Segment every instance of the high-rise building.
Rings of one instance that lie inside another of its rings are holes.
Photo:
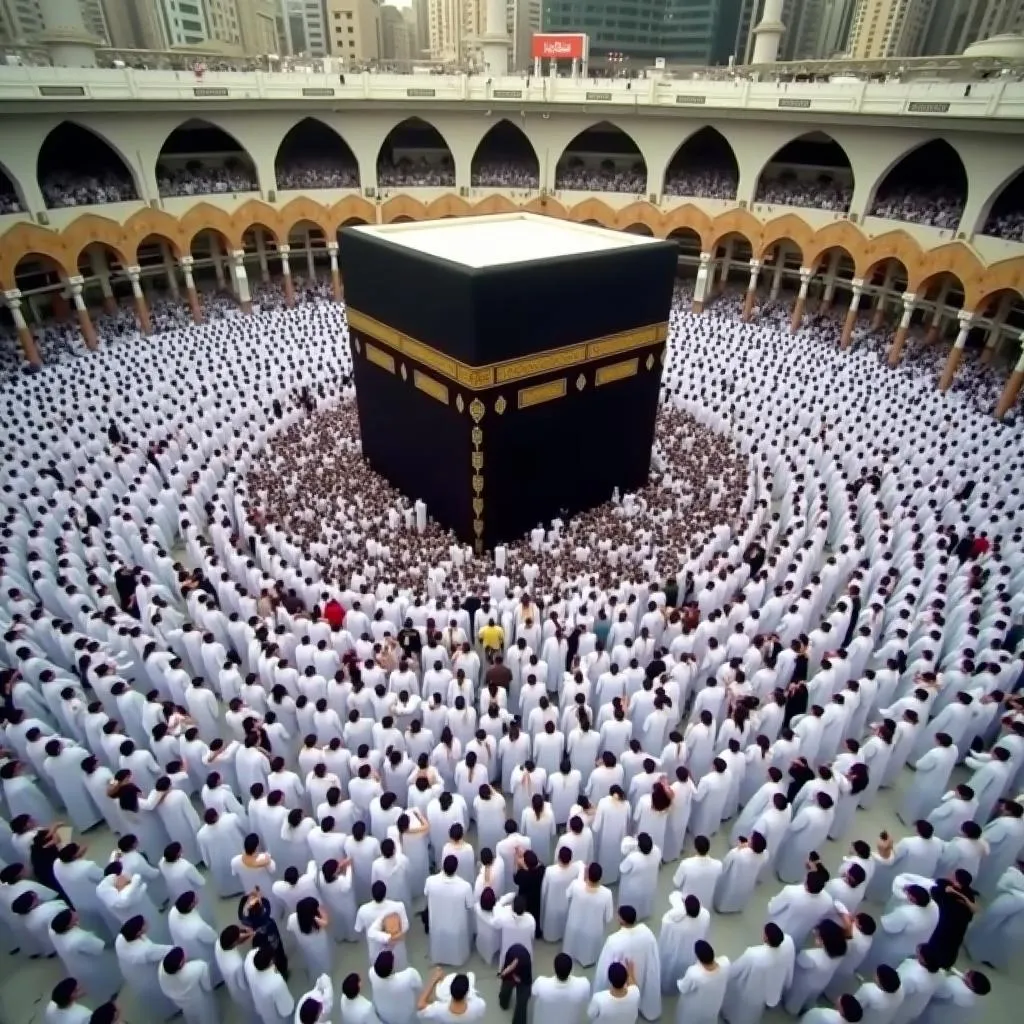
[[[663,57],[672,62],[698,65],[724,64],[736,50],[738,25],[749,0],[636,0],[628,6],[585,4],[580,0],[542,0],[541,22],[543,32],[584,32],[590,36],[591,63],[600,63],[610,57],[612,61],[627,61],[634,66],[648,66],[655,58]]]
[[[429,0],[412,0],[411,6],[403,10],[413,32],[411,43],[411,49],[415,58],[423,58],[429,56],[430,46],[430,9]]]
[[[532,64],[532,35],[541,31],[541,22],[542,6],[541,0],[507,0],[508,22],[508,32],[511,43],[510,68],[514,70],[527,70]]]
[[[0,42],[24,44],[45,31],[44,20],[39,0],[0,0]],[[110,33],[102,0],[78,0],[86,30],[103,45],[109,45],[111,41]]]
[[[162,26],[162,18],[157,0],[101,0],[106,20],[110,45],[122,49],[164,49],[167,45]]]
[[[464,45],[463,36],[464,17],[462,0],[429,0],[429,50],[432,59],[452,63],[461,62]]]
[[[345,61],[347,65],[361,65],[376,61],[382,56],[382,29],[381,10],[379,0],[326,0],[326,14],[327,36],[330,54]]]
[[[1024,0],[943,0],[935,8],[925,35],[921,51],[923,55],[938,55],[959,54],[975,42],[1003,33],[1024,31]]]
[[[410,60],[411,50],[408,24],[401,9],[391,5],[386,5],[380,8],[381,40],[381,59],[405,62]]]
[[[783,20],[787,27],[780,51],[780,60],[820,60],[832,57],[844,50],[848,41],[856,0],[789,0],[785,6]]]
[[[280,47],[277,26],[277,0],[237,0],[238,20],[243,53],[250,56],[274,54],[278,53]]]
[[[880,59],[919,55],[932,17],[935,0],[859,0],[852,22],[849,50],[850,56],[856,59]],[[941,18],[946,14],[948,0],[940,0]]]
[[[329,51],[329,35],[325,0],[281,0],[282,10],[282,39],[285,48],[289,54],[313,57],[325,57]]]

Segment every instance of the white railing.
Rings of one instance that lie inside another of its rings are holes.
[[[122,101],[128,99],[202,104],[228,101],[285,100],[312,104],[354,100],[431,104],[469,100],[500,104],[585,104],[589,107],[669,107],[692,112],[698,109],[739,109],[791,113],[838,113],[925,118],[1019,118],[1024,116],[1024,83],[1009,79],[974,82],[820,82],[790,83],[771,81],[646,78],[642,79],[584,79],[514,76],[493,79],[480,75],[327,74],[288,72],[207,72],[200,77],[191,72],[173,71],[0,66],[0,102]]]

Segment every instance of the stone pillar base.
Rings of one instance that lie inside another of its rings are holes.
[[[89,314],[87,310],[78,310],[78,318],[80,329],[87,347],[91,350],[96,350],[98,343],[97,336]]]
[[[241,309],[244,314],[249,315],[252,313],[252,304],[251,300],[245,299],[246,300],[241,300],[239,304]]]
[[[336,302],[340,302],[343,296],[340,273],[339,271],[335,270],[331,272],[332,290],[333,297]]]
[[[105,313],[110,314],[116,313],[117,307],[116,300],[113,295],[108,296],[104,296],[102,305]]]
[[[192,316],[195,324],[203,324],[203,317],[201,305],[199,301],[198,294],[194,288],[187,289],[189,305],[191,310]]]
[[[951,350],[945,364],[939,383],[939,390],[943,392],[947,391],[951,386],[962,357],[962,349],[954,346]]]
[[[987,365],[991,364],[995,356],[996,346],[986,346],[982,353],[980,360],[982,364]]]
[[[18,329],[18,335],[24,356],[27,362],[34,366],[38,367],[42,365],[42,360],[33,336],[30,329],[26,326]]]
[[[703,301],[697,300],[693,300],[691,308],[691,312],[698,315],[703,313],[704,309],[704,305]]]
[[[284,287],[286,304],[290,307],[294,306],[295,300],[294,285],[290,274],[284,277]]]
[[[751,289],[747,291],[744,303],[742,318],[745,322],[749,321],[751,317],[756,297],[756,291]]]
[[[841,346],[844,350],[850,346],[852,339],[852,335],[857,319],[857,311],[851,308],[848,312],[843,327],[841,337]]]
[[[888,356],[888,362],[890,366],[896,366],[900,361],[907,336],[907,328],[900,327],[897,331]]]
[[[800,328],[803,317],[805,305],[805,299],[798,297],[794,307],[790,325],[792,334]]]
[[[1014,407],[1024,384],[1024,371],[1014,371],[1008,379],[998,403],[995,413],[996,418],[1001,418]]]

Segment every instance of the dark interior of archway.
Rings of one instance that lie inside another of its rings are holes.
[[[131,173],[115,150],[91,131],[71,122],[62,122],[49,133],[40,149],[37,161],[37,178],[48,208],[58,208],[135,200],[139,197]]]
[[[564,154],[584,153],[597,154],[635,154],[642,160],[639,148],[630,135],[608,122],[602,122],[582,131],[566,146]]]
[[[908,154],[891,169],[877,190],[876,202],[885,202],[909,193],[922,194],[932,194],[937,197],[945,197],[950,201],[958,201],[961,207],[966,200],[968,185],[966,172],[960,157],[951,145],[943,139],[935,139]]]
[[[99,303],[102,293],[95,272],[94,258],[98,249],[102,250],[109,272],[110,286],[116,300],[120,302],[130,299],[133,293],[130,281],[115,251],[104,245],[90,246],[78,255],[78,273],[87,281],[86,298],[89,303]],[[107,328],[116,331],[118,326],[111,323]],[[139,267],[144,266],[140,260]]]
[[[22,206],[16,189],[13,182],[6,172],[0,169],[0,214],[8,214],[21,212]]]
[[[157,161],[157,174],[159,190],[162,196],[219,192],[255,191],[258,187],[254,163],[245,149],[225,131],[204,121],[192,119],[177,127],[165,141]]]
[[[632,234],[646,236],[650,237],[653,236],[653,231],[648,225],[641,223],[635,223],[626,227],[625,231]]]
[[[410,118],[395,126],[385,139],[379,152],[377,166],[378,183],[382,186],[421,186],[454,187],[454,162],[450,151],[441,133],[433,126],[419,118]]]
[[[731,146],[721,133],[710,127],[704,127],[685,141],[672,157],[666,172],[664,191],[670,195],[730,199],[735,198],[739,179],[738,163]]]
[[[579,133],[566,147],[559,159],[556,169],[556,189],[610,191],[639,194],[646,193],[647,177],[646,164],[635,141],[625,132],[607,122],[602,122]]]
[[[314,118],[306,118],[291,128],[282,141],[275,158],[275,169],[278,187],[282,189],[310,187],[359,187],[358,165],[352,150],[341,136],[329,126]]]
[[[851,281],[856,275],[856,264],[851,254],[843,248],[835,247],[822,253],[817,264],[817,275],[826,275],[832,266],[832,261],[838,253],[838,262],[835,266],[836,276],[838,280]]]
[[[148,267],[153,268],[158,267],[163,268],[165,263],[163,247],[165,243],[169,247],[169,242],[156,235],[149,235],[137,246],[138,265],[144,269]],[[172,259],[174,250],[170,247]]]
[[[824,132],[812,132],[790,142],[777,151],[761,172],[754,201],[847,210],[852,200],[854,180],[851,165],[844,149]]]
[[[1024,241],[1024,170],[1021,170],[1007,185],[995,200],[983,229],[984,234],[993,235],[1015,241]]]
[[[471,183],[475,188],[480,186],[533,188],[539,187],[539,163],[534,149],[521,129],[506,119],[502,119],[492,126],[481,140],[473,156],[471,168]]]
[[[25,293],[59,284],[61,280],[60,275],[56,267],[49,259],[33,254],[27,254],[17,265],[15,272],[15,281],[16,287]]]

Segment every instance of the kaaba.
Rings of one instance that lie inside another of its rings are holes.
[[[343,228],[340,252],[363,453],[372,467],[411,499],[425,502],[429,515],[479,551],[518,538],[536,525],[592,508],[619,493],[642,488],[648,477],[677,253],[674,243],[527,213]]]

